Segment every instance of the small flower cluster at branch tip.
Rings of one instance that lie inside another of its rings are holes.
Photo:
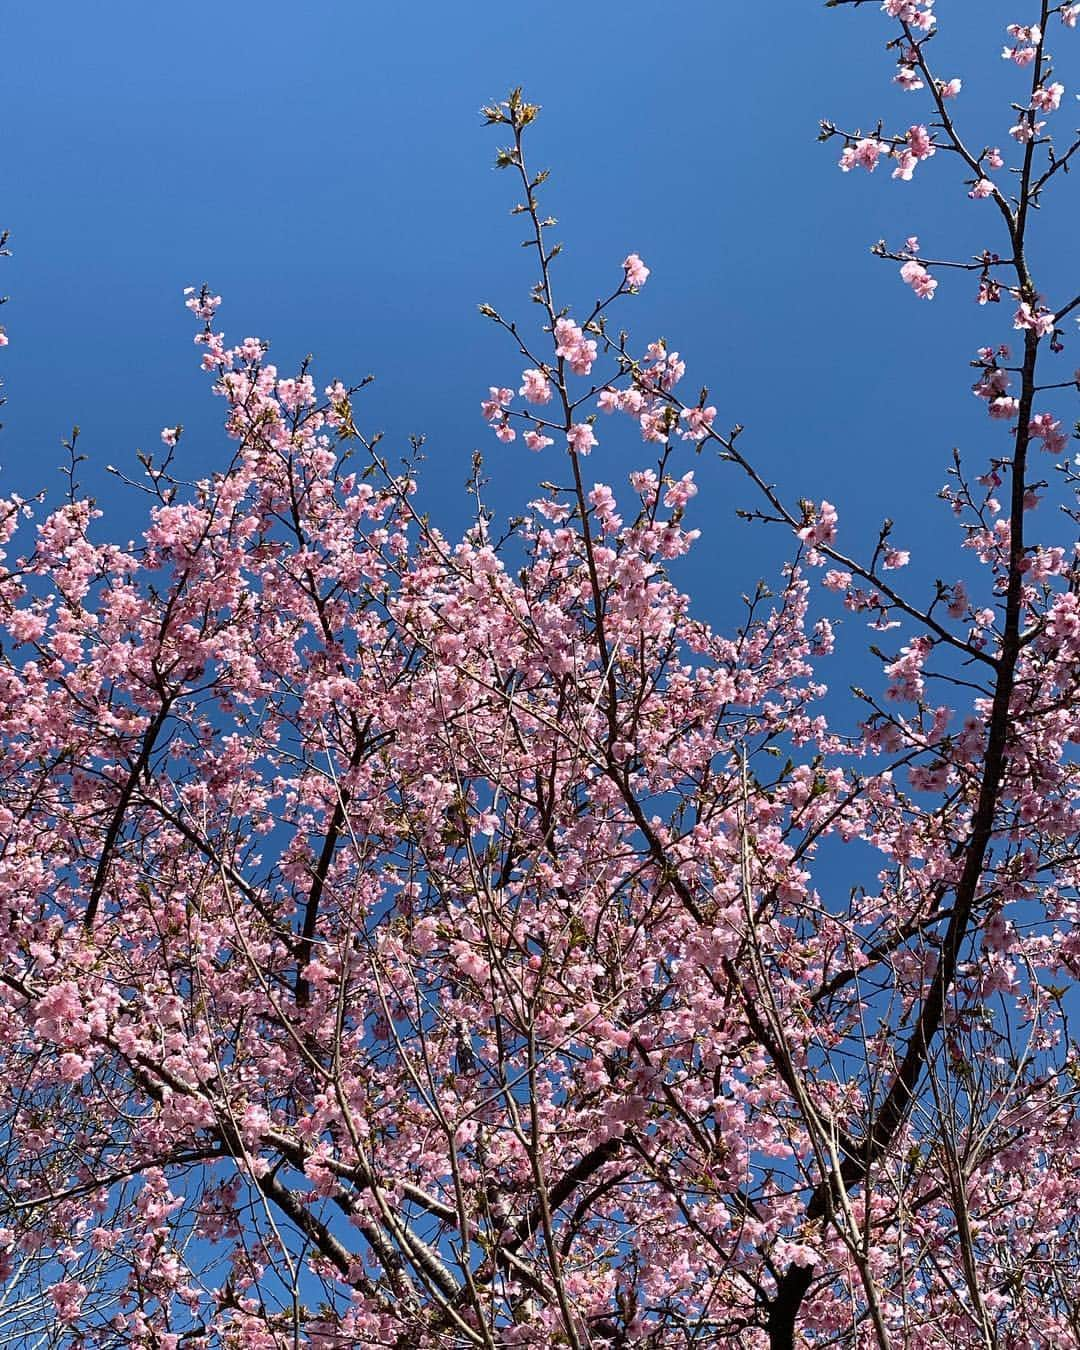
[[[194,287],[187,287],[183,293],[189,297],[185,302],[186,307],[194,313],[196,317],[201,319],[208,323],[212,321],[222,302],[222,296],[211,296],[205,287],[197,294]]]
[[[628,285],[634,288],[642,287],[650,274],[650,270],[636,253],[631,253],[624,260],[622,264],[625,272],[625,278]]]

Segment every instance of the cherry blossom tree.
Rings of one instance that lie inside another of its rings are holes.
[[[610,321],[650,276],[638,254],[626,256],[603,301],[576,311],[557,298],[554,238],[525,142],[538,110],[518,92],[488,109],[536,265],[534,325],[480,307],[509,345],[481,411],[495,436],[545,477],[524,514],[499,534],[475,463],[475,523],[455,542],[422,514],[413,462],[396,467],[355,424],[354,388],[278,372],[257,338],[227,346],[209,289],[187,298],[234,450],[216,474],[186,483],[180,426],[125,484],[147,502],[141,541],[113,544],[72,471],[67,501],[1,503],[0,1042],[6,1092],[0,1100],[0,1337],[5,1345],[188,1350],[366,1347],[747,1347],[1080,1348],[1080,1059],[1067,1027],[1079,972],[1080,588],[1076,488],[1063,412],[1080,381],[1060,360],[1080,299],[1041,291],[1028,242],[1080,142],[1052,138],[1066,93],[1051,51],[1073,39],[1080,5],[1040,2],[1007,31],[1015,104],[986,147],[964,127],[961,79],[933,68],[931,0],[884,0],[886,37],[921,121],[895,133],[822,126],[844,170],[939,175],[945,192],[966,186],[974,251],[964,259],[927,257],[916,238],[875,248],[922,300],[957,285],[988,308],[974,391],[989,413],[987,462],[952,462],[943,496],[956,522],[959,578],[923,595],[898,579],[910,556],[884,525],[870,558],[849,557],[833,505],[788,499],[762,476],[729,409],[680,394],[684,362],[663,340],[639,348]],[[673,578],[696,540],[694,453],[717,453],[745,495],[745,514],[790,539],[789,561],[727,634],[701,621]],[[842,615],[870,626],[881,677],[842,714],[823,714],[824,681]],[[589,451],[612,439],[645,446],[626,488],[590,481]]]

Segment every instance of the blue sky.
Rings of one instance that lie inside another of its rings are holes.
[[[945,275],[933,304],[916,301],[891,264],[870,257],[872,241],[916,233],[942,257],[1002,244],[991,204],[970,203],[952,161],[940,154],[907,185],[836,169],[839,146],[816,144],[819,117],[870,128],[880,114],[897,130],[928,115],[924,103],[891,87],[890,25],[873,5],[827,10],[818,3],[596,3],[541,11],[525,6],[263,1],[257,6],[56,3],[9,7],[5,19],[5,224],[16,252],[0,274],[11,344],[3,354],[8,396],[0,484],[25,492],[58,480],[59,439],[78,421],[90,460],[83,478],[126,537],[139,518],[103,465],[133,466],[136,447],[156,448],[162,425],[184,423],[181,469],[193,477],[222,462],[228,450],[192,341],[181,288],[207,280],[226,299],[219,316],[229,338],[266,337],[283,372],[312,351],[319,378],[377,376],[356,417],[392,450],[414,432],[428,435],[424,491],[448,531],[465,523],[464,481],[473,447],[485,449],[496,503],[512,510],[550,468],[517,446],[501,447],[481,423],[477,405],[490,382],[517,384],[520,361],[475,307],[483,299],[528,322],[529,261],[510,216],[514,184],[491,168],[497,139],[476,113],[517,82],[545,109],[532,140],[533,164],[553,169],[546,197],[567,248],[556,275],[560,299],[582,308],[617,279],[620,258],[635,248],[654,271],[645,292],[621,313],[641,346],[661,332],[688,358],[687,388],[709,384],[721,424],[745,423],[742,448],[794,497],[828,497],[839,503],[844,542],[869,539],[886,512],[928,575],[955,575],[959,560],[935,494],[954,444],[978,462],[1005,443],[969,392],[973,348],[1012,337],[1006,305],[993,314],[974,306],[970,278]],[[1017,5],[989,0],[974,26],[956,6],[942,5],[943,34],[934,44],[942,73],[966,80],[958,111],[977,143],[1006,143],[1009,97],[1026,78],[995,57]],[[733,506],[752,502],[733,470],[695,462],[705,490],[695,505],[704,537],[687,579],[707,617],[725,618],[729,593],[750,587],[774,547],[733,520]],[[593,475],[624,490],[626,470],[648,461],[626,424],[592,458]],[[1067,258],[1075,176],[1039,228],[1047,257]]]

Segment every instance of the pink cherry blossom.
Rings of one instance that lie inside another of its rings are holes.
[[[1036,121],[1023,115],[1019,122],[1010,127],[1009,134],[1020,143],[1025,144],[1032,140],[1039,135],[1046,125],[1045,121]]]
[[[919,160],[929,158],[935,154],[935,147],[929,132],[924,125],[912,125],[905,134],[912,154]]]
[[[1053,82],[1047,86],[1041,87],[1033,92],[1031,99],[1032,106],[1041,112],[1048,113],[1058,110],[1065,91],[1064,86],[1059,82]]]
[[[898,178],[904,182],[910,182],[916,166],[924,159],[929,159],[937,150],[930,138],[930,133],[924,126],[914,126],[907,129],[907,149],[896,151],[896,165],[891,177]]]
[[[842,171],[847,172],[854,167],[861,167],[870,172],[874,171],[881,156],[889,153],[890,148],[887,143],[873,138],[862,138],[844,149],[839,162]]]
[[[74,1280],[64,1280],[52,1284],[48,1291],[58,1320],[62,1323],[72,1323],[77,1319],[88,1290],[86,1286]]]
[[[1029,329],[1033,331],[1040,337],[1051,334],[1054,330],[1054,315],[1044,307],[1032,305],[1025,301],[1020,304],[1014,316],[1014,329]]]
[[[184,302],[197,318],[201,319],[208,323],[213,319],[216,312],[222,302],[222,296],[212,296],[205,288],[196,295],[193,287],[185,288],[185,294],[190,297]]]
[[[1039,413],[1031,418],[1028,428],[1031,437],[1042,441],[1044,451],[1056,456],[1064,452],[1068,443],[1068,437],[1061,429],[1061,422],[1049,413]]]
[[[923,82],[914,66],[901,62],[898,68],[898,72],[894,77],[894,82],[907,92],[917,92],[925,87]]]
[[[680,415],[686,425],[684,430],[680,433],[684,440],[699,440],[706,436],[711,429],[718,410],[713,406],[684,409]]]
[[[491,386],[489,393],[489,398],[481,403],[482,416],[489,422],[498,420],[502,418],[505,410],[509,405],[513,398],[512,390],[506,387]]]
[[[900,270],[901,278],[912,287],[917,297],[929,300],[933,298],[938,283],[923,265],[911,259],[902,265]]]
[[[902,150],[895,155],[897,162],[891,177],[905,181],[911,181],[919,159],[909,150]]]
[[[598,443],[590,425],[586,423],[572,425],[567,434],[567,441],[574,452],[581,455],[587,455]]]
[[[585,337],[583,330],[566,317],[557,319],[554,328],[556,343],[556,357],[567,359],[575,375],[588,375],[596,359],[597,349],[596,341]]]
[[[519,394],[529,402],[536,404],[547,404],[552,399],[552,392],[551,387],[544,373],[537,369],[526,369],[522,376],[523,383],[519,390]]]
[[[838,517],[836,509],[829,501],[823,501],[815,508],[811,508],[809,521],[797,531],[797,537],[813,547],[831,544],[835,541]]]
[[[624,260],[622,265],[625,272],[627,284],[638,289],[644,285],[650,273],[650,269],[646,267],[639,256],[635,253],[631,253]]]
[[[669,487],[664,496],[664,506],[681,509],[685,507],[691,498],[697,495],[699,489],[694,482],[694,471],[689,471]]]
[[[982,277],[980,281],[977,296],[977,302],[981,305],[989,303],[999,303],[1001,296],[1001,288],[999,283],[990,277]]]

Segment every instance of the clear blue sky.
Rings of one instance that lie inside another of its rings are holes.
[[[56,478],[60,437],[77,421],[92,460],[83,477],[127,535],[138,518],[102,471],[107,462],[133,467],[135,447],[156,447],[162,425],[184,422],[182,469],[192,477],[223,461],[220,408],[199,371],[181,288],[206,280],[226,298],[220,317],[229,338],[267,337],[282,369],[312,351],[319,377],[377,375],[357,421],[403,447],[410,432],[429,436],[425,493],[449,530],[466,518],[462,484],[474,445],[485,449],[500,505],[519,506],[545,466],[518,446],[501,447],[479,421],[478,402],[490,382],[517,383],[519,360],[475,309],[481,299],[528,321],[529,256],[519,248],[511,181],[490,168],[498,136],[482,128],[477,109],[518,82],[545,109],[532,143],[533,164],[553,169],[546,199],[568,248],[557,275],[560,298],[583,306],[612,283],[624,253],[637,249],[654,271],[644,294],[623,311],[641,345],[661,332],[689,358],[687,387],[709,384],[723,424],[745,423],[743,446],[791,494],[835,499],[847,543],[858,516],[866,540],[884,512],[897,518],[896,542],[922,548],[927,572],[957,573],[944,511],[932,501],[954,443],[978,461],[1005,444],[969,392],[973,347],[1011,338],[1007,306],[992,314],[973,305],[971,279],[944,276],[934,303],[918,302],[868,245],[918,232],[927,248],[963,254],[1000,241],[991,205],[969,203],[951,162],[939,154],[908,186],[835,169],[839,146],[815,144],[819,117],[871,127],[879,113],[900,130],[926,109],[890,86],[889,25],[874,5],[830,11],[806,0],[770,5],[694,0],[665,8],[638,0],[557,6],[259,0],[258,5],[55,2],[8,6],[3,25],[5,189],[0,208],[16,253],[0,272],[11,344],[2,355],[9,399],[0,447],[1,484],[26,492]],[[994,57],[1016,5],[988,0],[973,32],[961,6],[942,6],[943,36],[934,44],[944,74],[966,79],[958,109],[977,143],[1007,143],[1007,94],[1019,75]],[[722,594],[749,586],[764,565],[763,541],[732,521],[733,505],[751,500],[733,471],[699,462],[701,549],[690,571],[706,616],[723,617]],[[626,424],[592,459],[595,475],[625,491],[625,470],[647,459]],[[1059,202],[1045,222],[1049,254],[1068,258],[1069,207]]]

